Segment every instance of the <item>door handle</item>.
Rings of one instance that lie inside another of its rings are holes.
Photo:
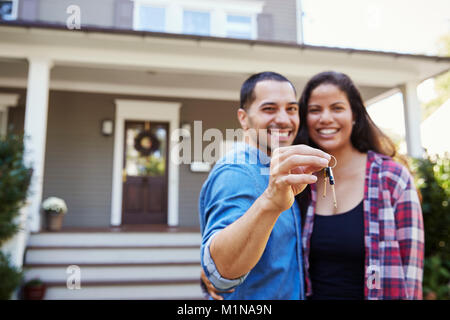
[[[127,173],[125,167],[122,172],[122,180],[124,184],[127,180]]]

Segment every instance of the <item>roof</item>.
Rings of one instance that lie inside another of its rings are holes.
[[[364,100],[372,102],[407,83],[414,84],[450,70],[450,57],[438,57],[377,51],[324,47],[292,43],[237,39],[102,28],[93,26],[85,27],[80,31],[67,29],[65,25],[58,24],[14,21],[0,23],[0,37],[2,41],[0,52],[1,85],[26,87],[28,63],[31,59],[47,59],[52,62],[52,88],[89,91],[102,88],[108,92],[130,92],[142,94],[153,92],[179,96],[236,101],[238,89],[243,81],[251,74],[265,70],[276,71],[288,77],[297,88],[302,88],[313,75],[326,70],[334,70],[348,74],[361,90]],[[184,81],[187,75],[191,81]]]
[[[95,26],[84,26],[79,30],[69,30],[72,31],[89,33],[90,32],[127,35],[142,36],[148,36],[164,38],[214,41],[232,43],[246,43],[252,45],[260,45],[308,49],[326,51],[345,52],[350,54],[355,53],[378,55],[392,56],[396,58],[414,58],[439,62],[441,61],[450,62],[450,57],[413,54],[371,50],[337,47],[319,46],[289,42],[257,40],[239,39],[219,37],[184,34],[179,34],[159,32],[145,31],[139,31],[128,29],[110,28]],[[0,25],[33,28],[51,29],[60,30],[67,30],[66,26],[58,23],[40,22],[34,22],[19,20],[14,21],[0,21]]]

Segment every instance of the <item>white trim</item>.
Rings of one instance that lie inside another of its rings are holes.
[[[122,179],[123,157],[123,147],[124,126],[125,120],[145,120],[169,122],[169,130],[168,139],[170,139],[171,132],[179,127],[179,111],[182,104],[174,102],[147,101],[139,100],[128,100],[118,99],[114,101],[116,105],[115,128],[114,148],[113,171],[112,196],[111,211],[111,225],[116,226],[120,225],[122,221]],[[168,150],[169,163],[168,180],[168,226],[177,226],[179,221],[178,210],[179,174],[179,166],[170,159],[170,150]]]
[[[58,90],[80,92],[126,94],[144,96],[152,96],[178,98],[193,98],[218,100],[235,101],[239,101],[239,92],[231,90],[217,89],[193,88],[171,87],[161,87],[142,85],[112,84],[97,82],[74,81],[68,80],[56,80],[52,79],[50,86],[50,90]],[[27,88],[27,80],[22,78],[4,78],[0,77],[0,87],[15,88]]]
[[[354,81],[360,85],[390,87],[416,79],[426,79],[443,72],[450,67],[450,62],[401,56],[397,58],[390,55],[366,53],[350,53],[343,51],[327,51],[311,49],[302,50],[296,47],[283,47],[243,42],[216,41],[205,39],[175,39],[149,36],[103,34],[95,32],[69,32],[62,30],[46,30],[35,28],[30,29],[4,26],[0,30],[0,37],[3,41],[0,47],[0,56],[15,59],[24,59],[31,55],[43,55],[55,61],[55,65],[86,66],[95,66],[99,68],[125,68],[133,70],[145,70],[161,72],[174,72],[182,74],[235,75],[245,76],[263,70],[275,70],[291,79],[308,78],[320,71],[339,66],[339,71],[350,75]]]

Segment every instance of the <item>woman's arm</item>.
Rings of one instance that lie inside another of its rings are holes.
[[[396,224],[396,237],[399,243],[401,257],[405,276],[408,299],[422,299],[422,285],[423,271],[424,249],[424,229],[422,212],[417,191],[414,185],[413,179],[407,169],[403,168],[397,184],[397,196],[394,205]]]

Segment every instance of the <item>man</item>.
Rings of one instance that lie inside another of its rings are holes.
[[[300,212],[294,197],[310,183],[314,183],[317,179],[312,173],[327,166],[330,156],[319,150],[303,145],[291,146],[299,128],[299,113],[295,89],[291,82],[281,75],[273,72],[264,72],[253,75],[244,82],[241,89],[241,103],[237,116],[244,132],[244,143],[236,145],[234,151],[217,162],[201,190],[199,202],[199,211],[202,234],[201,259],[203,270],[209,280],[219,290],[235,289],[222,295],[227,299],[304,299]],[[256,159],[255,163],[251,163],[250,159]]]

